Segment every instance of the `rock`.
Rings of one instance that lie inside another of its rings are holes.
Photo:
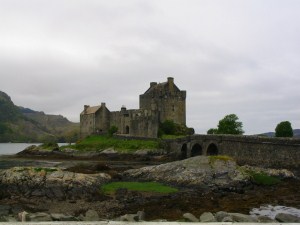
[[[270,218],[271,217],[263,216],[258,216],[257,218],[260,223],[277,223],[277,221]]]
[[[60,214],[56,213],[51,213],[50,215],[53,221],[77,221],[78,219],[76,217],[69,215]]]
[[[24,222],[28,221],[28,217],[27,219],[28,213],[25,211],[21,211],[23,212],[18,213],[18,217],[19,221]]]
[[[189,213],[184,213],[183,216],[183,218],[190,222],[199,222],[199,221],[193,214]]]
[[[214,216],[211,212],[204,212],[200,217],[200,222],[217,222],[216,218]]]
[[[46,197],[52,199],[62,200],[69,199],[97,199],[97,196],[100,197],[100,192],[98,187],[107,182],[112,178],[107,173],[86,174],[76,173],[67,171],[63,171],[57,168],[45,168],[23,167],[14,167],[9,169],[0,171],[0,189],[11,195],[17,196],[36,197]]]
[[[223,218],[221,222],[234,222],[232,217],[231,216],[227,216]]]
[[[258,219],[253,217],[252,216],[238,213],[229,213],[229,214],[232,218],[234,222],[258,222]]]
[[[52,220],[51,216],[47,213],[39,212],[41,213],[30,213],[26,216],[26,220],[28,217],[28,221],[39,222],[48,221],[52,221]]]
[[[300,223],[300,217],[298,217],[294,215],[283,213],[278,213],[275,218],[277,221],[287,223]]]
[[[99,221],[100,218],[99,217],[98,213],[94,210],[90,210],[92,209],[88,210],[85,214],[85,217],[82,219],[85,221]]]
[[[225,219],[223,218],[230,217],[229,213],[222,211],[217,212],[215,215],[215,219],[216,217],[217,222],[227,222],[222,220]],[[232,221],[227,221],[230,222]]]
[[[136,214],[126,214],[120,217],[120,221],[137,222],[139,221],[139,216]]]
[[[137,179],[149,181],[155,181],[167,183],[175,183],[179,185],[190,186],[194,186],[196,185],[209,187],[214,188],[212,187],[232,186],[236,186],[240,182],[246,182],[249,178],[240,171],[237,166],[235,161],[231,160],[225,160],[217,159],[212,163],[209,157],[205,156],[196,156],[184,160],[167,163],[159,165],[143,167],[144,168],[134,169],[128,170],[123,173],[123,176],[133,179]]]
[[[137,212],[138,220],[139,221],[145,221],[145,212],[143,211],[139,211]]]
[[[117,151],[112,148],[107,148],[109,149],[106,149],[102,151],[101,150],[101,154],[116,154],[119,152]]]

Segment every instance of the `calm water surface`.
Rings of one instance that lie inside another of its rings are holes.
[[[0,155],[10,155],[15,154],[23,150],[29,146],[34,145],[40,145],[40,143],[0,143]],[[66,145],[68,144],[66,143],[59,143],[59,146]]]

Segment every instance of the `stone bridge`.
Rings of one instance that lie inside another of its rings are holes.
[[[300,139],[292,138],[271,138],[255,136],[249,136],[243,135],[239,136],[235,135],[193,135],[187,137],[170,140],[166,140],[168,150],[182,159],[199,155],[227,155],[232,157],[237,160],[238,163],[260,166],[279,168],[293,168],[300,169]]]

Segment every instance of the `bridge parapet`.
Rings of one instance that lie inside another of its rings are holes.
[[[219,154],[232,156],[234,158],[241,164],[245,164],[269,167],[282,168],[300,168],[300,139],[292,138],[273,138],[257,136],[237,135],[193,135],[172,140],[166,140],[170,150],[181,158],[191,157],[197,155],[214,155]]]

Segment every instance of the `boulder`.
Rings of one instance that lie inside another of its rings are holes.
[[[260,224],[261,223],[279,223],[277,221],[270,218],[271,217],[263,216],[258,216],[257,218]]]
[[[122,175],[131,179],[137,179],[142,180],[153,181],[153,180],[165,183],[175,183],[179,185],[190,186],[194,186],[196,185],[208,187],[219,187],[231,185],[232,186],[237,184],[240,182],[244,182],[249,178],[239,171],[235,161],[233,160],[226,160],[216,159],[211,161],[210,157],[204,156],[196,156],[184,160],[167,163],[159,165],[143,167],[143,168],[127,170]]]
[[[92,209],[88,210],[85,214],[85,218],[84,216],[83,219],[85,221],[99,221],[100,218],[99,217],[98,213],[94,210],[90,210]]]
[[[217,222],[216,218],[214,216],[211,212],[203,212],[205,213],[201,214],[200,218],[200,222],[204,223],[205,222]]]
[[[107,173],[85,174],[63,171],[57,168],[44,168],[22,167],[14,167],[9,169],[0,171],[0,189],[11,195],[19,195],[29,197],[35,196],[40,197],[46,197],[52,199],[62,200],[69,199],[96,199],[97,196],[100,195],[99,186],[107,182],[112,178]]]
[[[139,222],[140,221],[144,221],[145,219],[145,212],[143,211],[138,211],[137,214]]]
[[[226,222],[222,220],[225,219],[223,218],[230,217],[229,213],[222,211],[217,212],[215,215],[215,219],[216,217],[217,222]]]
[[[26,217],[26,221],[39,222],[48,221],[52,221],[52,219],[50,215],[50,214],[42,212],[38,212],[40,213],[29,213]]]
[[[76,217],[69,215],[62,214],[56,213],[51,213],[50,215],[53,221],[77,221],[78,219]]]
[[[134,222],[138,222],[139,220],[139,216],[136,214],[126,214],[120,217],[120,221]]]
[[[198,220],[193,214],[189,213],[184,213],[183,216],[184,219],[190,222],[199,222],[199,218]]]
[[[229,214],[235,223],[236,222],[259,222],[257,218],[256,217],[252,217],[252,216],[239,213],[229,213]]]
[[[278,213],[275,217],[276,220],[280,222],[289,223],[300,223],[300,217],[293,215],[285,213]]]

